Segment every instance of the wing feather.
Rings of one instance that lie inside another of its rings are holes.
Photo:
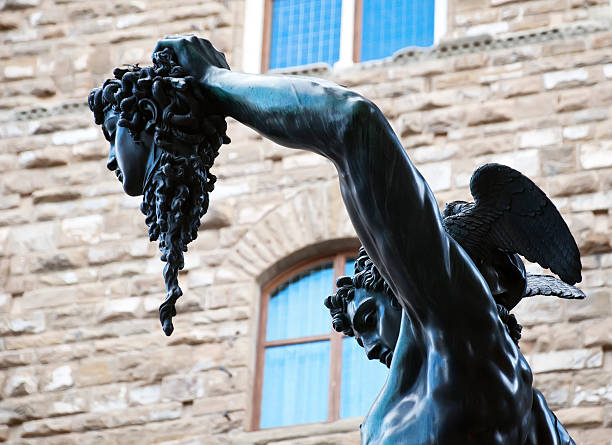
[[[527,286],[523,298],[538,295],[551,296],[555,296],[566,299],[583,299],[587,297],[580,289],[572,285],[566,283],[552,276],[538,275],[531,275],[527,274]]]
[[[498,164],[487,164],[475,170],[470,183],[471,192],[475,200],[475,204],[470,210],[469,220],[473,220],[481,217],[490,222],[492,214],[497,217],[488,226],[486,238],[479,243],[492,245],[511,253],[518,253],[527,259],[549,269],[567,283],[572,284],[581,281],[581,265],[578,247],[565,222],[554,205],[541,189],[528,178],[512,168]],[[471,243],[475,243],[471,235],[467,235]],[[479,235],[484,234],[482,228]]]

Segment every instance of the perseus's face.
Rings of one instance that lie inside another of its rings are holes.
[[[393,306],[387,294],[383,292],[372,292],[362,288],[354,290],[354,297],[347,307],[348,315],[351,321],[356,340],[365,350],[368,360],[378,360],[390,368],[395,347],[398,339],[402,315],[402,310]]]
[[[127,128],[118,126],[119,116],[114,110],[111,109],[105,113],[105,119],[103,125],[103,132],[110,145],[109,154],[107,161],[107,168],[115,173],[117,177],[122,183],[124,191],[131,196],[137,196],[143,194],[148,167],[148,163],[152,162],[153,137],[144,131],[141,131],[137,141]]]

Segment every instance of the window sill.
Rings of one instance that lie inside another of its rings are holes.
[[[444,40],[438,44],[427,48],[419,47],[408,47],[398,50],[391,56],[385,58],[340,66],[337,64],[333,67],[325,63],[320,63],[272,70],[268,73],[277,73],[319,77],[328,77],[390,65],[405,64],[452,57],[458,55],[516,47],[540,42],[558,40],[610,30],[612,26],[608,23],[600,21],[591,21],[576,25],[556,27],[549,27],[523,32],[508,34],[494,37],[488,34]]]
[[[240,433],[232,437],[236,443],[268,443],[269,441],[297,439],[297,438],[312,437],[342,433],[349,433],[358,431],[363,420],[363,417],[341,419],[336,421],[305,424],[264,429]]]

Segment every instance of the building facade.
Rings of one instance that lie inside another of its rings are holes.
[[[15,444],[358,444],[361,413],[344,408],[370,403],[356,389],[361,381],[380,381],[379,369],[355,376],[341,364],[364,358],[344,339],[307,315],[332,290],[334,277],[346,272],[359,244],[343,206],[333,165],[313,154],[282,148],[233,121],[229,126],[230,145],[223,147],[212,171],[219,178],[197,239],[190,246],[180,280],[185,295],[178,301],[174,335],[164,337],[156,313],[165,291],[156,243],[148,243],[139,199],[124,195],[115,177],[105,167],[108,146],[86,105],[87,94],[122,64],[148,65],[156,41],[163,35],[193,33],[209,39],[226,54],[232,69],[253,72],[272,71],[325,77],[355,90],[374,101],[389,119],[406,150],[432,188],[440,204],[469,197],[468,183],[474,168],[491,161],[514,167],[534,180],[560,208],[582,252],[584,302],[535,297],[521,302],[514,313],[524,326],[521,348],[534,372],[535,384],[579,444],[601,445],[612,440],[612,8],[609,0],[450,0],[434,2],[388,2],[400,9],[385,11],[370,0],[311,1],[329,14],[298,0],[282,15],[282,2],[263,0],[183,0],[170,4],[162,1],[4,0],[0,8],[0,442]],[[311,400],[296,396],[278,369],[311,376]],[[388,17],[407,17],[406,10],[418,15],[419,30],[408,43],[385,32],[395,26],[417,26]],[[319,32],[310,26],[315,10],[328,33],[318,40],[292,41],[297,26],[306,34]],[[318,365],[305,369],[302,350],[320,348]],[[288,355],[273,356],[273,348],[287,348]],[[286,295],[289,306],[272,307]]]

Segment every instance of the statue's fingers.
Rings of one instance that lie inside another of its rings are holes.
[[[154,50],[154,52],[160,51],[166,48],[174,48],[183,41],[187,41],[187,39],[191,37],[196,37],[190,34],[191,35],[168,35],[158,41]]]

